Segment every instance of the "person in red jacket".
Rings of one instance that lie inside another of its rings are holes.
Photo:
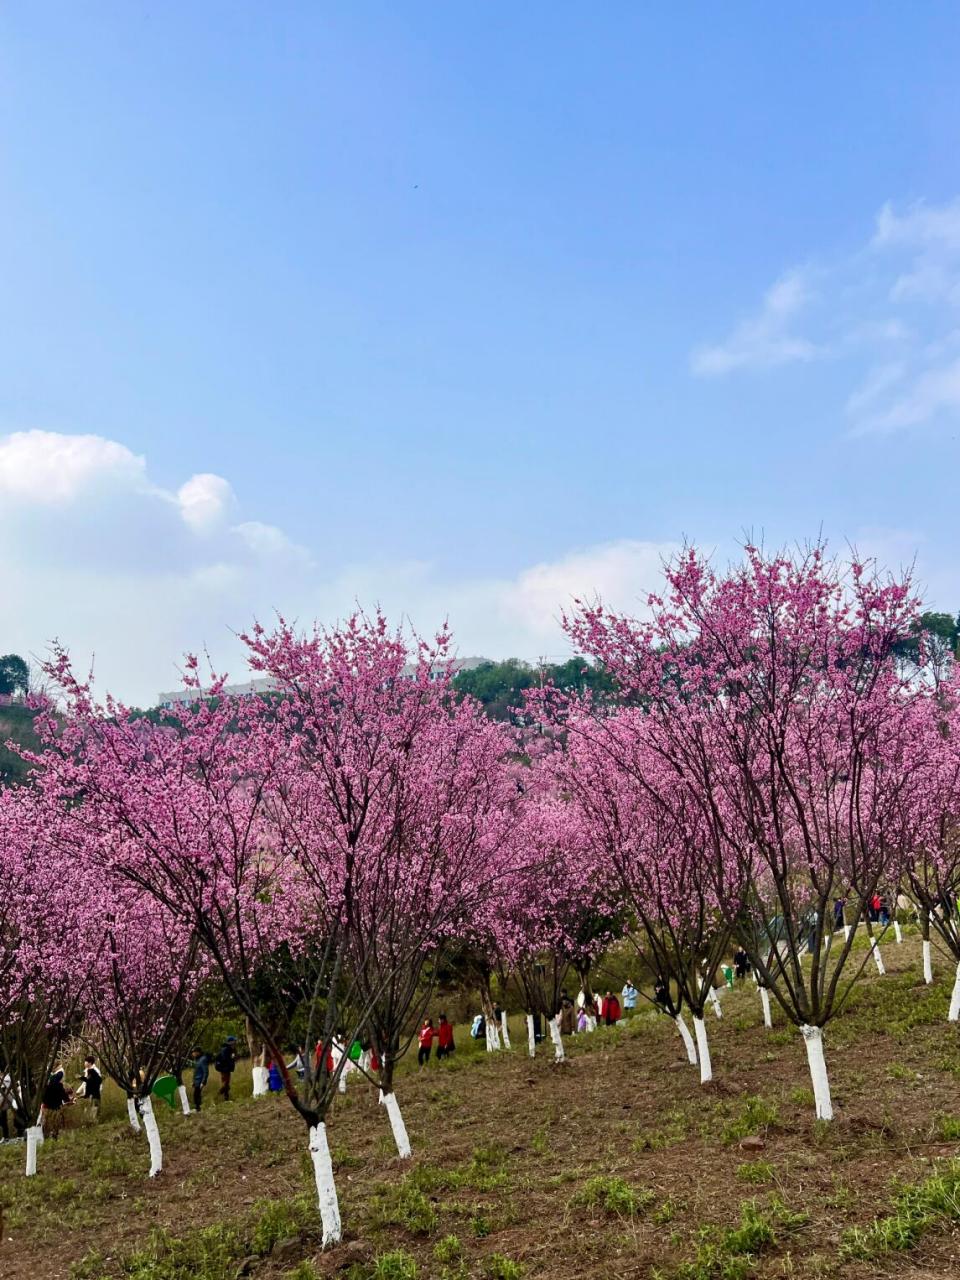
[[[439,1024],[437,1030],[438,1045],[437,1050],[437,1057],[438,1061],[450,1055],[455,1049],[453,1029],[444,1012],[439,1017]]]
[[[620,1020],[621,1014],[621,1010],[619,999],[609,991],[606,992],[601,1005],[601,1019],[605,1025],[609,1026],[614,1025]]]
[[[418,1067],[423,1068],[429,1060],[433,1041],[438,1035],[438,1031],[434,1027],[431,1019],[426,1019],[419,1033]]]

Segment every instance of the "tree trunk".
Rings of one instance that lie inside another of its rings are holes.
[[[509,1032],[508,1021],[506,1010],[501,1010],[501,1030],[503,1045],[508,1051],[511,1047]]]
[[[252,1097],[258,1097],[265,1096],[269,1090],[269,1074],[266,1064],[267,1051],[264,1042],[257,1033],[250,1018],[245,1018],[245,1033],[251,1061],[252,1083]]]
[[[392,1091],[383,1093],[382,1100],[383,1104],[386,1108],[398,1154],[401,1159],[411,1158],[412,1152],[408,1136],[395,1093]]]
[[[338,1201],[325,1125],[322,1120],[309,1129],[309,1150],[313,1166],[322,1226],[322,1246],[326,1248],[340,1243],[342,1231]]]
[[[760,986],[759,990],[763,1012],[763,1023],[765,1028],[772,1028],[772,1023],[770,999],[768,989]]]
[[[675,1022],[687,1054],[688,1062],[692,1065],[697,1065],[698,1060],[694,1041],[681,1013],[677,1013],[674,1017]]]
[[[693,1017],[700,1068],[700,1084],[706,1084],[712,1080],[712,1066],[705,1024],[701,1014]]]
[[[559,1014],[555,1017],[548,1019],[551,1037],[555,1050],[555,1061],[560,1062],[565,1061],[565,1053],[559,1023]]]
[[[536,1048],[536,1043],[534,1027],[534,1019],[532,1014],[528,1013],[526,1016],[526,1021],[528,1045],[528,1053],[531,1058],[535,1058]]]
[[[956,974],[948,1014],[948,1021],[954,1022],[960,1020],[960,963],[957,964]]]
[[[138,1133],[141,1132],[141,1125],[136,1106],[136,1100],[132,1097],[127,1097],[127,1108],[129,1123],[134,1132]]]
[[[817,1119],[829,1121],[833,1120],[833,1112],[822,1041],[822,1028],[802,1024],[800,1030],[805,1042],[810,1073],[814,1091],[816,1112]]]
[[[928,985],[933,984],[933,978],[930,933],[930,917],[929,912],[925,907],[921,913],[921,924],[924,982]]]
[[[144,1125],[148,1140],[151,1162],[149,1177],[154,1178],[162,1172],[162,1150],[159,1130],[153,1109],[152,1100],[149,1095],[141,1099],[141,1109]]]
[[[178,1088],[178,1093],[181,1105],[182,1112],[184,1116],[192,1114],[192,1110],[190,1106],[187,1090],[185,1086],[181,1084]]]
[[[43,1141],[43,1131],[41,1123],[27,1127],[25,1132],[26,1142],[26,1176],[35,1176],[37,1171],[37,1148]]]

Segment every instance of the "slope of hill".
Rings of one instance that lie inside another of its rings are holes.
[[[673,1025],[654,1012],[636,1013],[623,1027],[569,1040],[567,1066],[555,1066],[545,1045],[534,1062],[525,1055],[521,1019],[514,1019],[514,1051],[486,1056],[458,1029],[458,1054],[419,1073],[406,1062],[397,1086],[416,1156],[400,1166],[374,1090],[354,1079],[330,1119],[329,1128],[346,1236],[342,1247],[322,1255],[303,1125],[280,1098],[219,1104],[213,1094],[200,1116],[162,1115],[165,1173],[149,1183],[145,1140],[128,1131],[117,1094],[108,1098],[100,1127],[81,1127],[42,1147],[38,1178],[22,1178],[22,1145],[0,1147],[1,1198],[6,1204],[0,1276],[42,1280],[236,1280],[310,1280],[335,1273],[351,1280],[514,1280],[648,1277],[652,1280],[767,1280],[785,1276],[858,1280],[887,1274],[928,1280],[956,1275],[960,1266],[960,1041],[945,1017],[952,978],[941,960],[935,986],[922,986],[918,941],[909,936],[902,947],[886,946],[889,974],[866,979],[827,1033],[827,1054],[838,1117],[832,1125],[815,1124],[802,1041],[776,1014],[774,1030],[764,1031],[753,983],[723,994],[723,1020],[709,1019],[717,1081],[704,1089],[684,1059]]]

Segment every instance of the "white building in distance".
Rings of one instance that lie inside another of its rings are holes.
[[[281,687],[272,677],[261,677],[242,683],[224,686],[222,692],[227,697],[242,697],[255,696],[279,691]],[[157,705],[162,708],[171,709],[181,706],[188,706],[197,700],[198,695],[196,689],[182,689],[158,693]],[[453,658],[449,664],[455,673],[466,670],[471,670],[493,660],[480,656],[473,656],[464,658]],[[416,672],[416,664],[411,663],[403,668],[402,676],[407,679],[413,679]],[[432,673],[432,678],[438,678],[446,668],[442,665],[435,668]]]

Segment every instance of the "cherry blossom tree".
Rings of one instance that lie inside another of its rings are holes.
[[[625,932],[654,981],[657,1006],[675,1021],[691,1063],[700,1062],[702,1084],[713,1078],[704,1013],[708,1001],[720,1013],[713,980],[731,939],[731,925],[719,905],[719,892],[732,904],[739,893],[723,860],[711,859],[712,845],[697,801],[648,740],[652,723],[646,713],[630,706],[614,713],[588,699],[564,699],[563,747],[551,758],[558,782],[576,801],[603,877],[627,906],[635,927]],[[697,1045],[696,1051],[682,1015],[684,1005],[692,1011]]]
[[[743,563],[719,575],[691,548],[666,567],[666,594],[650,597],[648,622],[606,613],[601,606],[584,606],[567,625],[578,646],[603,661],[625,696],[643,708],[651,724],[650,743],[697,800],[709,844],[707,857],[718,866],[734,861],[743,898],[718,900],[731,925],[740,927],[758,973],[788,1017],[803,1032],[820,1118],[833,1117],[821,1035],[860,970],[847,968],[856,931],[835,947],[832,928],[832,900],[847,893],[855,899],[859,919],[878,885],[897,882],[905,851],[914,845],[924,765],[913,756],[916,682],[899,671],[894,649],[908,634],[918,611],[909,580],[885,578],[856,558],[845,564],[827,559],[820,545],[796,556],[768,555],[748,545]]]
[[[138,1132],[142,1115],[150,1150],[150,1178],[162,1172],[162,1147],[151,1094],[159,1075],[180,1067],[194,1032],[200,985],[205,975],[206,954],[200,952],[198,938],[153,898],[140,893],[127,881],[114,880],[98,885],[98,897],[103,915],[104,939],[92,959],[91,978],[84,995],[85,1035],[96,1049],[102,1066],[126,1096],[131,1126]],[[182,1111],[190,1113],[186,1091],[181,1083],[179,1091]]]
[[[29,1177],[37,1171],[37,1148],[43,1140],[40,1102],[65,1040],[79,1030],[84,998],[104,935],[88,859],[68,853],[77,846],[68,834],[71,819],[61,806],[51,804],[31,786],[13,790],[0,790],[0,1055],[4,1072],[10,1075],[12,1097],[24,1125],[26,1141],[26,1172]]]

